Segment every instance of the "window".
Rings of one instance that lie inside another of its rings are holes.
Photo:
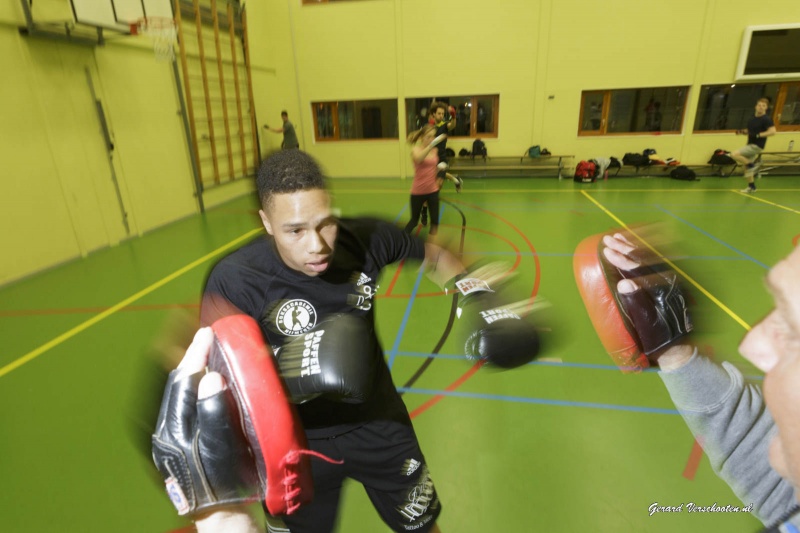
[[[790,79],[800,77],[800,54],[796,53],[800,45],[800,24],[796,23],[745,27],[740,53],[734,80],[768,79]]]
[[[663,88],[625,89],[602,91],[586,91],[582,93],[581,109],[579,123],[579,135],[627,134],[645,132],[681,133],[688,87],[668,87]]]
[[[782,83],[732,84],[702,86],[700,93],[694,131],[729,131],[743,128],[753,115],[755,105],[758,99],[766,95],[771,101],[768,113],[773,119],[778,131],[800,131],[800,82],[785,82]]]
[[[449,137],[497,137],[499,109],[499,95],[485,95],[483,96],[461,96],[439,97],[434,99],[456,108],[456,127],[449,135]],[[407,127],[408,132],[416,130],[428,122],[429,105],[433,102],[433,97],[406,99]]]
[[[399,136],[398,127],[397,100],[380,100],[325,102],[312,103],[315,132],[315,138],[317,142],[358,140],[371,139],[395,139]]]

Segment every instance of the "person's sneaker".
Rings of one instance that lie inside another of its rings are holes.
[[[453,176],[455,177],[457,181],[456,180],[455,186],[457,193],[461,193],[462,192],[463,180],[458,176]]]
[[[739,191],[741,192],[750,194],[756,192],[756,188],[754,187],[749,187],[749,186]]]
[[[421,214],[421,225],[426,226],[428,222],[428,215],[427,208],[423,208]]]

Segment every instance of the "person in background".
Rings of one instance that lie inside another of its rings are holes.
[[[756,193],[755,174],[760,164],[755,162],[766,146],[766,138],[777,133],[773,120],[767,113],[770,102],[768,97],[760,97],[756,103],[754,116],[747,122],[747,127],[736,131],[737,135],[747,135],[748,139],[746,145],[731,153],[731,157],[745,167],[744,176],[747,182],[747,187],[740,192],[746,193]]]
[[[281,111],[281,117],[283,124],[281,128],[270,128],[266,123],[263,127],[269,131],[275,133],[283,133],[283,140],[281,146],[282,149],[295,149],[299,148],[299,144],[293,124],[289,120],[287,111]]]

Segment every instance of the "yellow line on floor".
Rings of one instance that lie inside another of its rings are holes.
[[[129,297],[125,299],[42,345],[4,366],[0,370],[0,378],[73,337],[161,287],[209,260],[263,231],[260,227],[248,232],[172,273]]]
[[[785,206],[772,202],[766,200],[753,194],[749,193],[744,193],[738,190],[732,190],[730,191],[760,202],[768,204],[778,208],[786,210],[796,214],[800,214],[800,211],[795,210]],[[769,192],[779,192],[782,190],[770,189],[769,188]]]
[[[610,211],[584,191],[582,191],[583,195],[604,212],[623,228],[631,233],[669,266],[714,303],[747,331],[751,330],[751,326],[737,315],[690,276],[671,261],[665,257],[634,230],[629,227],[620,219]]]

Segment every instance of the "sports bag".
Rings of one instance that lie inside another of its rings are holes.
[[[670,177],[674,179],[690,181],[695,181],[700,180],[696,177],[696,173],[691,169],[684,165],[679,165],[673,169],[670,173]]]
[[[644,167],[649,165],[650,161],[649,157],[643,154],[637,153],[626,153],[622,160],[622,164],[626,165],[638,167]]]
[[[597,176],[597,164],[593,161],[581,161],[577,164],[574,176],[574,182],[590,183],[595,181]]]
[[[472,146],[472,157],[479,156],[485,157],[488,155],[485,143],[480,139],[475,139]]]

